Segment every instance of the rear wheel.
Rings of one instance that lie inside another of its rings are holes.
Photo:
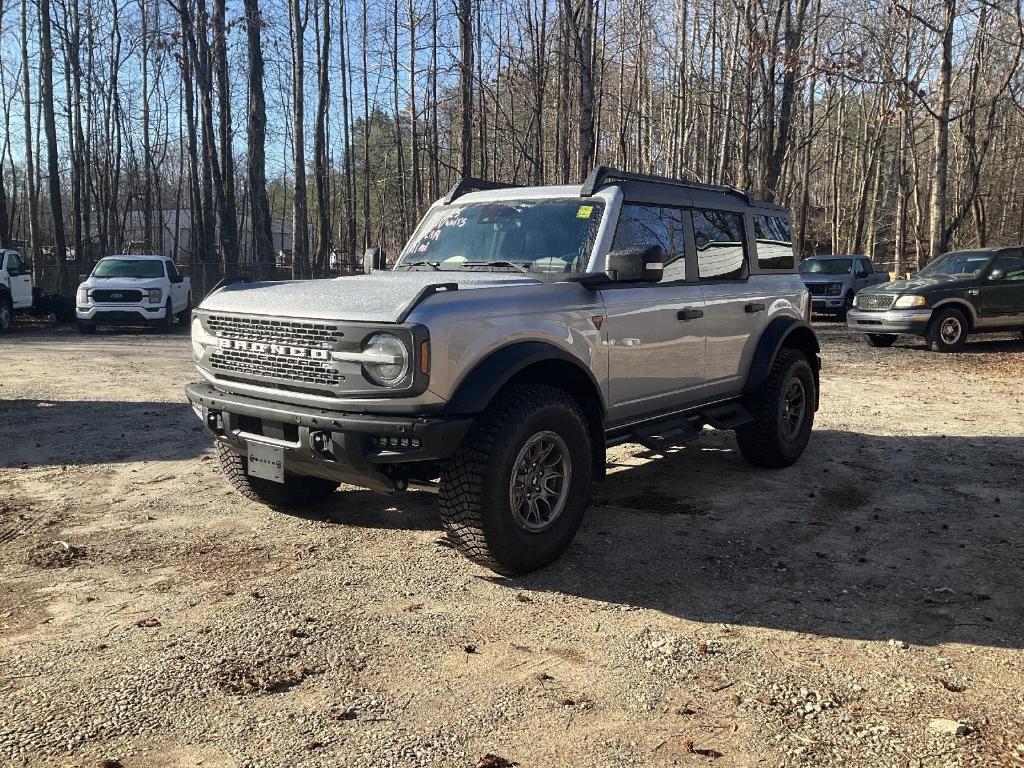
[[[0,299],[0,333],[6,333],[12,328],[14,320],[13,305],[10,299],[5,297]]]
[[[894,334],[865,334],[865,339],[869,346],[884,348],[891,347],[896,341],[898,336]]]
[[[284,484],[250,476],[247,471],[247,457],[223,443],[217,443],[217,450],[222,469],[233,487],[242,495],[250,500],[259,502],[276,509],[287,510],[308,506],[329,497],[337,488],[339,483],[316,477],[294,475],[286,472]]]
[[[943,309],[936,313],[928,327],[925,337],[931,350],[939,352],[953,352],[961,350],[967,341],[968,331],[968,322],[966,316],[959,310],[951,307]]]
[[[781,468],[793,464],[802,454],[808,443],[813,425],[815,404],[817,397],[814,373],[807,355],[799,349],[783,348],[778,353],[768,377],[758,390],[747,398],[747,407],[753,417],[753,421],[737,429],[736,434],[741,455],[754,465],[769,468]]]
[[[443,471],[439,498],[441,517],[449,538],[464,556],[502,575],[516,575],[540,568],[554,560],[569,546],[579,526],[587,504],[592,470],[591,445],[585,418],[575,401],[562,390],[542,385],[522,384],[505,389],[479,418]]]

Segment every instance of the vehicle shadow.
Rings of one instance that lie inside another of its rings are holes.
[[[0,467],[18,467],[24,464],[79,465],[151,460],[178,460],[198,457],[210,448],[209,436],[186,402],[72,401],[16,399],[0,401]]]

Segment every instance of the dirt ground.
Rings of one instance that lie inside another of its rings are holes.
[[[208,438],[184,400],[183,386],[193,378],[186,335],[103,331],[89,338],[52,326],[27,326],[0,340],[0,764],[15,766],[357,766],[893,766],[1024,766],[1024,341],[976,341],[959,355],[933,355],[912,339],[888,350],[870,349],[836,323],[824,323],[822,405],[809,449],[798,465],[783,471],[753,470],[737,454],[731,433],[710,433],[669,457],[654,457],[638,446],[619,447],[572,549],[555,566],[521,579],[502,580],[461,558],[445,544],[432,495],[418,493],[394,497],[348,488],[303,517],[275,513],[241,499],[220,474]]]

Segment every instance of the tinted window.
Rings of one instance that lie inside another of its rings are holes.
[[[664,248],[666,256],[662,282],[685,280],[684,211],[680,209],[645,205],[622,205],[618,223],[612,246],[613,250],[634,246],[647,246],[659,244]]]
[[[696,210],[692,212],[694,232],[700,279],[739,279],[744,277],[746,272],[743,219],[742,215],[730,212],[706,210]]]
[[[93,277],[102,278],[158,278],[163,277],[163,268],[160,262],[155,260],[121,259],[117,258],[104,258],[98,262],[92,274]]]
[[[22,267],[22,263],[18,253],[10,252],[8,256],[8,273],[20,273]]]
[[[783,217],[755,215],[753,218],[757,243],[757,251],[758,265],[760,269],[792,269],[795,263],[789,221]]]
[[[860,259],[856,261],[857,266],[856,277],[865,277],[871,273],[871,269],[870,265],[865,259]]]
[[[991,270],[1000,270],[1005,274],[1004,280],[1024,281],[1024,255],[1016,254],[1001,254],[995,260]]]
[[[961,251],[959,252],[952,252],[942,255],[922,269],[918,274],[927,275],[943,274],[950,275],[976,275],[983,269],[991,257],[991,252],[981,251]]]
[[[168,278],[172,281],[178,281],[179,278],[179,274],[175,266],[171,261],[165,262],[167,274]]]

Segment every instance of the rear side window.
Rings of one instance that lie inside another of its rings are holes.
[[[992,271],[998,270],[1002,271],[1004,275],[1003,279],[1014,281],[1024,281],[1024,255],[1016,254],[1000,254],[995,260],[992,266]]]
[[[701,279],[720,280],[741,279],[746,276],[746,263],[743,218],[741,214],[731,212],[710,210],[694,210],[692,214],[699,275]]]
[[[630,204],[624,204],[621,209],[612,248],[616,250],[633,246],[647,246],[661,244],[666,254],[662,282],[680,281],[685,279],[684,211],[677,208]]]
[[[783,217],[774,216],[754,215],[755,234],[757,245],[757,261],[759,269],[768,270],[793,270],[795,262],[789,221]]]

